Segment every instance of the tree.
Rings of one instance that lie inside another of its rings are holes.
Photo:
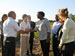
[[[71,14],[68,16],[73,19],[75,22],[75,15]]]

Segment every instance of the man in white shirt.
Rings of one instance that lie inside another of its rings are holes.
[[[30,30],[34,32],[37,31],[39,31],[39,39],[40,41],[43,54],[43,56],[49,56],[49,52],[50,42],[50,21],[49,23],[48,19],[44,18],[45,15],[44,12],[40,11],[40,13],[39,11],[37,16],[40,20],[36,23],[36,26],[34,30]]]
[[[8,14],[8,18],[3,24],[3,31],[5,43],[6,55],[7,56],[15,56],[15,50],[16,42],[15,44],[16,41],[15,40],[17,36],[17,32],[19,32],[23,34],[26,33],[28,33],[28,30],[25,31],[21,30],[20,29],[20,28],[16,22],[15,20],[16,18],[16,13],[14,11],[10,11]]]

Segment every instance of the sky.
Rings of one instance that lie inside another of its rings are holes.
[[[1,18],[3,14],[8,14],[9,11],[15,11],[17,16],[16,19],[16,21],[20,19],[22,19],[22,15],[24,14],[31,15],[31,20],[36,22],[37,20],[38,22],[37,13],[39,11],[43,11],[45,14],[45,18],[48,18],[50,20],[54,20],[55,18],[56,13],[57,14],[59,9],[62,8],[68,8],[70,14],[71,13],[75,15],[75,0],[0,0],[0,18]]]

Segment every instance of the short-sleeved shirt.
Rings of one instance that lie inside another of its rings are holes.
[[[52,36],[56,35],[55,37],[57,37],[57,35],[58,30],[62,24],[58,21],[54,22],[52,29],[52,33],[51,31],[52,35]]]
[[[50,23],[48,19],[44,18],[43,20],[39,20],[36,24],[35,30],[38,30],[39,32],[39,39],[42,40],[46,40],[47,38],[47,33],[50,32]]]
[[[8,17],[8,18],[3,24],[3,33],[5,37],[17,37],[17,32],[20,31],[20,28],[17,23],[12,17]]]
[[[23,21],[24,22],[21,22],[20,26],[21,30],[25,31],[26,29],[30,29],[31,27],[30,28],[30,23],[28,21],[27,23]],[[21,34],[21,36],[30,36],[30,33],[26,34]]]

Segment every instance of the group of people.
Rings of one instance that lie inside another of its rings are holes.
[[[8,17],[5,13],[2,18],[2,24],[3,22],[2,27],[2,37],[1,38],[2,42],[1,40],[2,44],[2,56],[15,56],[16,41],[17,33],[20,33],[20,56],[32,55],[33,44],[34,32],[40,31],[39,32],[39,37],[41,45],[41,46],[43,53],[44,56],[49,56],[49,48],[50,44],[49,46],[50,40],[50,24],[48,20],[49,19],[44,18],[45,14],[44,12],[40,11],[37,13],[37,18],[38,16],[39,20],[36,24],[36,25],[35,27],[35,23],[31,21],[31,19],[30,15],[25,14],[24,13],[22,17],[23,21],[19,24],[21,25],[19,27],[16,21],[15,22],[16,17],[16,13],[14,11],[10,11],[8,14]]]
[[[31,16],[26,14],[23,14],[22,18],[23,20],[20,24],[20,25],[19,27],[16,21],[15,22],[16,17],[16,13],[14,11],[10,11],[8,14],[8,17],[5,13],[2,18],[2,24],[3,22],[2,27],[2,36],[1,40],[3,48],[2,46],[2,48],[3,52],[2,50],[2,56],[15,56],[15,52],[16,42],[17,33],[20,33],[20,56],[26,56],[26,54],[28,55],[32,55],[33,44],[34,32],[37,32],[38,30],[39,34],[39,38],[41,46],[42,52],[43,52],[43,56],[49,56],[50,41],[50,37],[51,33],[52,33],[53,50],[54,56],[63,56],[61,55],[66,56],[73,56],[73,54],[75,50],[75,35],[74,37],[75,33],[75,23],[72,19],[68,17],[68,9],[66,8],[61,8],[63,9],[59,9],[58,13],[55,18],[56,19],[56,23],[55,21],[52,28],[52,31],[51,30],[50,23],[48,19],[43,17],[45,16],[45,13],[41,11],[40,10],[37,14],[37,18],[39,19],[38,23],[37,21],[35,26],[35,23],[31,21]],[[63,48],[63,53],[62,51]]]
[[[73,56],[73,55],[75,51],[75,23],[72,19],[71,17],[70,19],[68,15],[69,13],[67,8],[62,8],[64,9],[59,9],[58,13],[55,18],[56,20],[53,25],[52,29],[52,33],[53,41],[52,40],[53,44],[53,50],[54,56]]]

